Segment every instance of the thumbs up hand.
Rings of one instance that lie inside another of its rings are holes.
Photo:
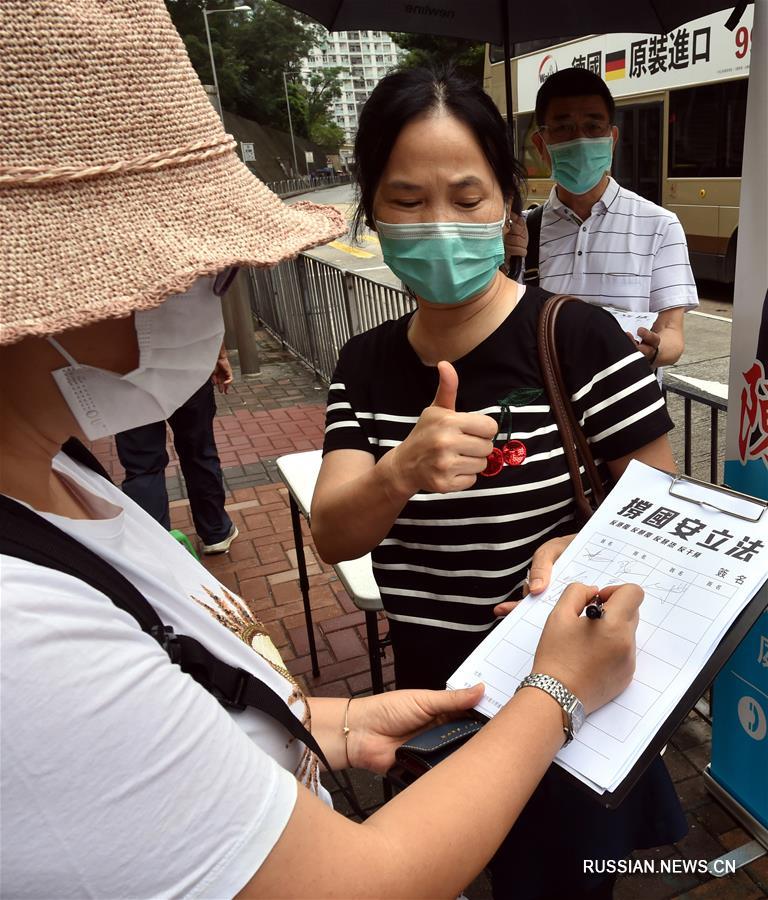
[[[458,375],[451,363],[443,361],[437,365],[439,380],[438,388],[431,408],[435,407],[455,412],[456,400],[458,389]]]
[[[433,403],[423,411],[408,438],[392,451],[391,464],[399,487],[404,495],[411,496],[421,490],[443,493],[465,490],[475,484],[478,474],[485,468],[497,431],[497,422],[491,417],[483,414],[455,412],[459,377],[451,363],[443,361],[438,364],[439,384]]]

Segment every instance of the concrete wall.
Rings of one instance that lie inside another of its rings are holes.
[[[246,162],[247,167],[264,182],[272,182],[305,175],[307,171],[304,153],[308,150],[313,152],[315,160],[309,165],[310,171],[323,167],[327,164],[327,157],[315,144],[303,138],[295,137],[297,159],[299,171],[294,171],[293,153],[290,134],[268,127],[234,114],[224,111],[224,125],[227,132],[232,134],[238,142],[238,155],[242,157],[240,142],[253,143],[256,160]],[[203,85],[213,108],[219,113],[218,101],[213,85]]]
[[[296,150],[299,172],[294,172],[293,155],[290,135],[225,111],[224,122],[226,131],[232,134],[238,142],[248,142],[253,143],[256,160],[247,163],[248,167],[262,180],[266,182],[276,181],[306,174],[305,149],[314,153],[314,161],[309,165],[310,171],[326,166],[326,155],[314,144],[302,138],[296,137]]]

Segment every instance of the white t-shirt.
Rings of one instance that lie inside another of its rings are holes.
[[[635,312],[658,312],[673,308],[691,309],[698,305],[697,290],[690,265],[685,234],[675,214],[622,187],[611,177],[603,195],[592,207],[590,216],[583,221],[560,201],[553,187],[542,214],[539,248],[539,285],[552,293],[569,293],[593,304]]]
[[[231,897],[248,882],[278,840],[293,810],[297,793],[295,773],[316,788],[317,761],[272,718],[251,710],[231,713],[179,669],[129,615],[79,579],[3,555],[0,559],[2,584],[2,895],[12,897]],[[287,700],[297,717],[307,714],[300,690],[213,615],[208,606],[239,628],[250,617],[240,602],[140,507],[99,476],[59,454],[53,463],[91,508],[94,519],[74,520],[45,513],[48,519],[115,566],[148,598],[164,623],[203,642],[218,658],[251,671]]]

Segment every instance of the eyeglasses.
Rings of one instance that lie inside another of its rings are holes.
[[[545,124],[538,129],[551,143],[557,143],[577,139],[580,135],[587,138],[598,138],[608,136],[612,127],[611,123],[595,121],[589,121],[581,124],[574,122],[564,122],[549,126]]]

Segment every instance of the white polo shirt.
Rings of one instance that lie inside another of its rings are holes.
[[[697,291],[689,260],[685,235],[678,219],[673,213],[620,186],[611,177],[603,196],[592,206],[591,215],[582,222],[577,215],[560,201],[554,186],[544,206],[540,234],[539,275],[541,287],[554,293],[570,293],[596,305],[617,307],[632,312],[658,312],[672,308],[695,308],[698,304]]]

